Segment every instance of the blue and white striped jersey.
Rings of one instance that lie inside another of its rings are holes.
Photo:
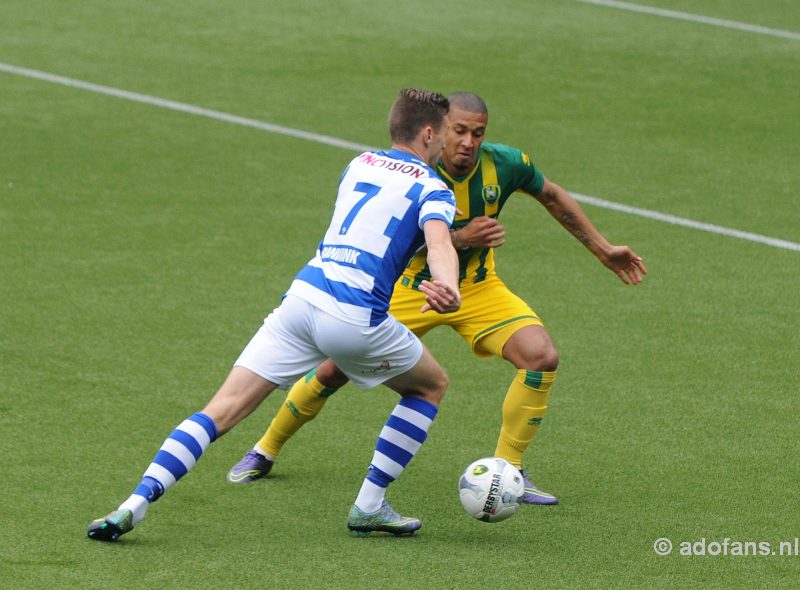
[[[287,293],[299,297],[338,318],[358,325],[376,326],[386,318],[394,284],[413,255],[424,243],[423,224],[430,219],[440,219],[451,225],[455,215],[455,201],[453,193],[428,165],[415,156],[393,148],[389,151],[365,152],[351,162],[341,178],[332,220],[315,256],[297,275]]]

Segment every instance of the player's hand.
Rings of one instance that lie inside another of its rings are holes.
[[[420,308],[422,313],[432,310],[438,313],[451,313],[456,311],[460,308],[461,302],[460,292],[456,289],[447,284],[437,280],[430,281],[424,280],[420,283],[419,290],[425,294],[426,303]]]
[[[456,230],[457,234],[454,239],[454,246],[459,249],[468,247],[481,248],[496,248],[502,246],[505,242],[505,230],[503,225],[497,220],[487,216],[473,218],[465,227]]]
[[[613,246],[607,255],[602,260],[605,265],[614,272],[626,284],[638,284],[642,282],[644,276],[648,272],[642,258],[627,246]]]

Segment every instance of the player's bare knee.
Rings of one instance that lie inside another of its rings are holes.
[[[449,385],[449,378],[443,368],[426,378],[424,383],[420,383],[408,393],[415,397],[419,397],[437,406],[441,403]]]
[[[554,346],[551,345],[541,352],[539,357],[536,361],[537,367],[530,370],[545,371],[556,371],[559,364],[559,356],[557,351]]]
[[[443,399],[446,389],[438,389],[434,390],[426,390],[414,396],[419,397],[424,400],[438,407]]]
[[[436,388],[436,394],[440,399],[443,397],[449,386],[449,377],[443,369],[438,381]]]
[[[445,394],[449,385],[449,378],[446,372],[442,369],[434,379],[430,387],[428,395],[428,400],[438,406]]]
[[[507,357],[518,369],[525,369],[533,371],[556,371],[559,363],[559,356],[557,351],[553,345],[540,348],[527,348],[520,351],[515,355]]]
[[[339,388],[345,385],[349,380],[345,374],[331,361],[327,360],[318,367],[316,373],[317,380],[326,387],[335,388]]]
[[[232,429],[236,425],[237,421],[232,412],[228,411],[220,407],[212,405],[207,405],[202,411],[202,413],[209,417],[214,424],[217,432],[217,438],[221,437]]]
[[[504,347],[503,356],[517,368],[535,371],[556,371],[559,363],[559,355],[548,333],[542,327],[527,327],[514,334]]]

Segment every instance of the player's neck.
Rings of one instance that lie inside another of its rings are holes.
[[[392,143],[392,149],[401,151],[410,155],[414,156],[424,163],[429,164],[426,158],[426,154],[424,150],[420,147],[412,144],[408,144]]]
[[[393,143],[391,147],[392,149],[401,151],[414,156],[423,161],[425,161],[424,155],[422,150],[415,148],[415,146],[408,144]]]

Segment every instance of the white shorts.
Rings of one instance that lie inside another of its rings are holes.
[[[331,358],[355,385],[362,388],[373,387],[413,368],[422,356],[423,348],[421,341],[391,315],[377,327],[354,325],[338,319],[296,296],[288,295],[279,306],[265,319],[264,323],[242,352],[234,366],[244,367],[284,389],[288,387],[327,358]]]

